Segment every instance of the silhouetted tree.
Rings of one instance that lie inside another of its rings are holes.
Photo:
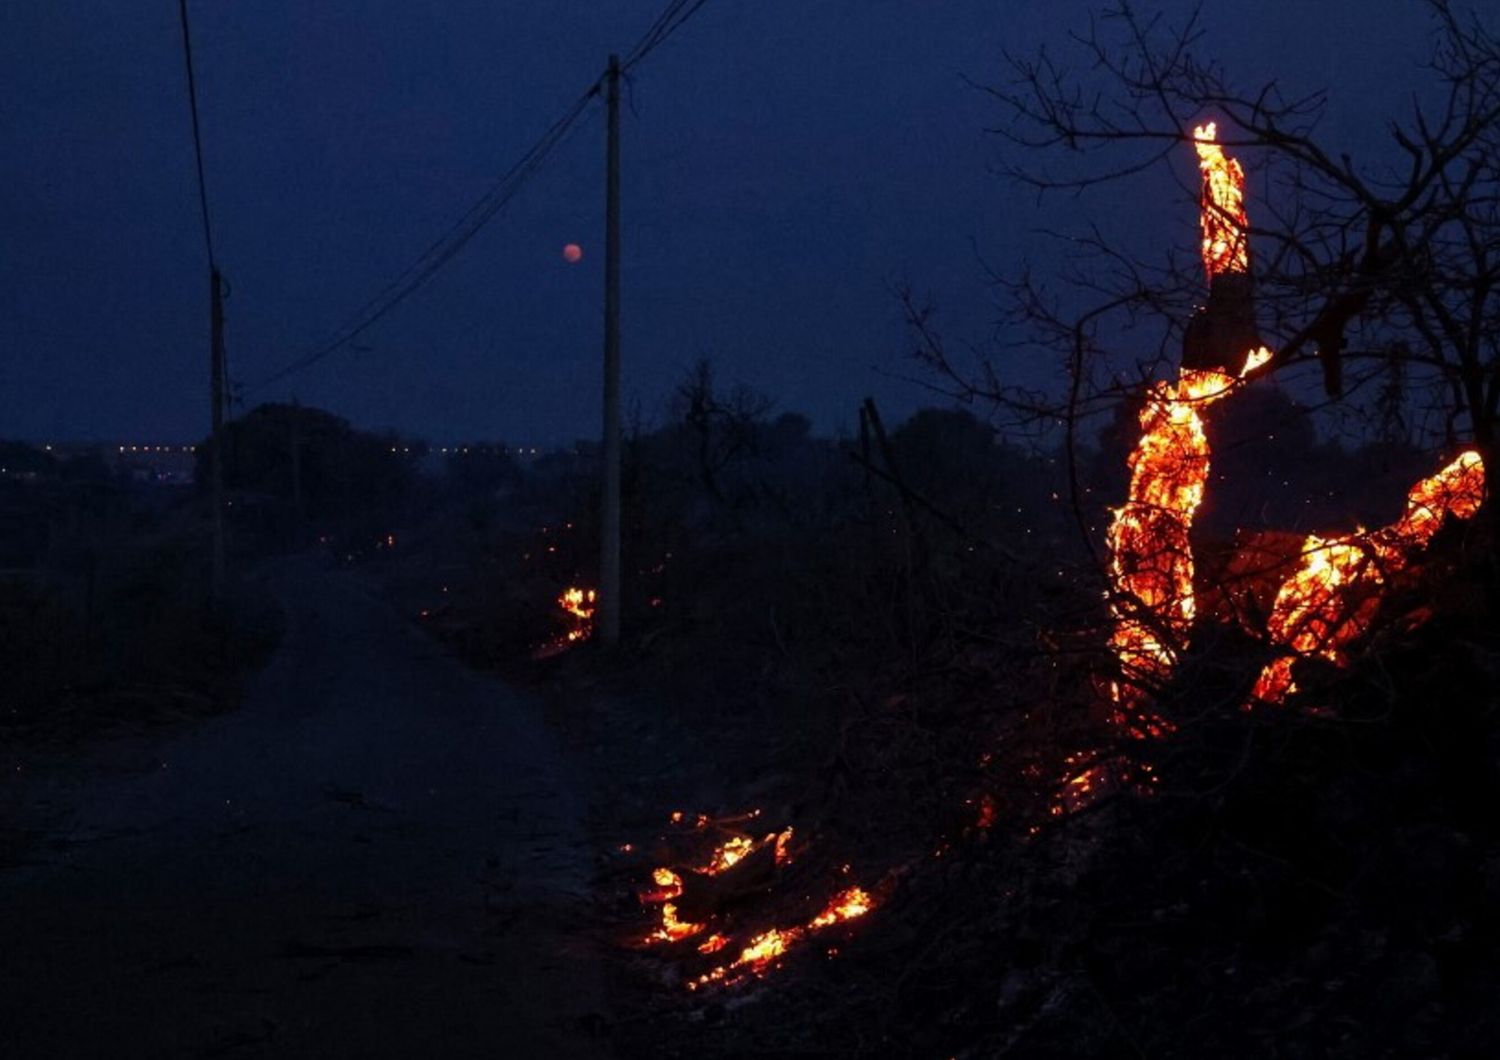
[[[1122,2],[1107,9],[1077,38],[1076,62],[1046,53],[1011,59],[1009,82],[988,89],[1005,117],[996,132],[1010,145],[1003,168],[1012,179],[1040,194],[1115,187],[1156,166],[1171,168],[1186,191],[1194,125],[1215,120],[1220,143],[1255,175],[1250,187],[1252,271],[1260,334],[1276,353],[1265,374],[1308,362],[1320,365],[1328,394],[1338,399],[1372,381],[1400,379],[1403,393],[1425,393],[1442,415],[1434,441],[1471,441],[1492,457],[1500,440],[1500,39],[1475,16],[1463,17],[1445,0],[1428,0],[1435,40],[1410,116],[1390,122],[1388,151],[1360,158],[1327,141],[1318,127],[1326,94],[1288,97],[1271,75],[1243,82],[1203,55],[1196,17],[1175,28]],[[1183,331],[1206,294],[1195,241],[1133,253],[1093,225],[1065,233],[1073,264],[1060,276],[1002,277],[1013,315],[1032,343],[1062,353],[1070,383],[1062,396],[1015,389],[993,361],[974,372],[955,363],[934,333],[929,310],[907,295],[908,316],[920,340],[919,356],[967,393],[989,396],[1026,423],[1070,426],[1107,406],[1142,378],[1177,361]],[[1491,477],[1500,472],[1500,460],[1488,459]]]
[[[702,486],[717,503],[727,508],[736,507],[742,499],[727,490],[722,480],[724,470],[735,461],[758,455],[765,431],[765,417],[772,407],[772,400],[748,387],[737,386],[724,393],[717,388],[712,367],[707,359],[699,359],[674,391],[671,410],[676,429],[693,455],[695,473]]]
[[[325,411],[296,405],[266,404],[225,425],[225,483],[232,492],[285,502],[311,521],[339,524],[391,518],[407,498],[413,478],[412,461],[422,451],[394,437],[354,430],[347,421]],[[213,441],[206,440],[197,446],[197,483],[205,490]]]

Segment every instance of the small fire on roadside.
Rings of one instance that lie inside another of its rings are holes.
[[[717,831],[725,835],[702,856],[678,867],[659,866],[652,871],[653,887],[638,894],[642,904],[660,904],[659,922],[643,941],[647,944],[671,944],[702,936],[694,947],[698,954],[710,955],[730,948],[734,943],[733,926],[716,923],[721,919],[716,912],[706,916],[704,924],[682,920],[679,905],[693,878],[711,881],[741,866],[747,869],[746,858],[762,858],[761,867],[770,872],[788,865],[792,859],[793,827],[764,833],[758,838],[733,829],[762,816],[758,810],[733,817],[719,818],[675,812],[669,818],[678,830],[692,833]],[[761,931],[743,943],[736,958],[686,981],[690,991],[712,984],[726,985],[768,972],[790,949],[810,935],[864,915],[875,905],[870,893],[857,886],[847,886],[836,893],[816,915],[801,923]]]
[[[732,962],[714,968],[687,983],[689,991],[711,984],[732,984],[750,976],[764,976],[794,946],[811,934],[834,925],[864,916],[874,907],[874,901],[866,891],[858,887],[850,887],[834,896],[823,910],[805,924],[786,928],[773,928],[754,936]],[[837,953],[836,947],[827,951],[830,957]]]
[[[597,598],[597,590],[571,586],[562,591],[557,598],[557,605],[571,621],[571,628],[536,648],[533,653],[533,658],[542,659],[557,655],[574,645],[589,639],[593,635]]]
[[[562,610],[571,615],[577,620],[575,627],[566,635],[571,642],[586,639],[592,635],[597,596],[596,590],[576,587],[569,587],[560,594],[558,603]]]
[[[1224,154],[1212,123],[1194,129],[1193,140],[1202,176],[1201,249],[1211,296],[1188,332],[1193,344],[1175,380],[1154,382],[1140,414],[1141,436],[1129,458],[1129,493],[1107,528],[1110,637],[1117,675],[1101,692],[1117,735],[1140,740],[1166,737],[1175,727],[1155,707],[1154,692],[1169,681],[1196,625],[1202,620],[1192,540],[1193,523],[1205,496],[1212,454],[1204,422],[1205,410],[1235,392],[1276,357],[1255,337],[1250,291],[1248,226],[1241,164]],[[1316,657],[1345,667],[1352,644],[1371,629],[1392,577],[1413,564],[1448,520],[1473,518],[1485,500],[1484,464],[1478,452],[1467,451],[1410,490],[1404,515],[1390,527],[1335,536],[1309,535],[1281,581],[1260,635],[1276,656],[1259,675],[1250,703],[1279,703],[1297,690],[1291,672],[1296,659]],[[770,872],[791,860],[792,828],[754,835],[729,828],[761,816],[758,810],[731,819],[676,811],[670,817],[680,833],[719,833],[723,838],[695,863],[656,867],[641,902],[660,905],[660,920],[645,942],[670,944],[696,938],[695,952],[707,956],[740,947],[734,958],[686,979],[690,991],[763,977],[812,936],[869,914],[876,899],[861,886],[843,886],[813,915],[761,930],[736,943],[732,913],[721,918],[719,902],[692,902],[692,888],[741,867],[756,867],[755,889],[765,888]],[[1021,771],[1053,797],[1045,817],[1066,818],[1096,804],[1106,792],[1128,789],[1146,796],[1159,790],[1160,776],[1135,754],[1115,750],[1068,753],[1054,772],[1038,763]],[[983,792],[969,799],[973,832],[986,833],[1002,816],[993,795]],[[594,596],[570,589],[559,602],[591,630]],[[1431,612],[1421,608],[1406,615],[1407,622],[1422,622]],[[1039,812],[1025,830],[1036,836],[1045,819]],[[931,854],[940,859],[952,846],[942,841]],[[820,951],[832,959],[840,947],[826,944]],[[681,919],[682,907],[695,912],[697,922]]]
[[[773,864],[780,867],[789,861],[793,830],[790,826],[780,831],[768,833],[758,840],[746,834],[733,834],[712,848],[703,864],[688,866],[682,870],[700,877],[715,877],[732,868],[748,856],[762,849],[770,848]],[[685,887],[683,875],[673,867],[659,866],[651,873],[655,887],[638,895],[643,904],[661,904],[660,923],[646,939],[647,943],[680,941],[701,933],[708,925],[681,921],[676,900],[682,896]],[[706,815],[698,814],[689,826],[695,831],[705,830],[714,822]],[[686,814],[676,810],[671,816],[672,824],[680,826],[687,822]],[[759,811],[728,820],[737,823],[760,816]],[[712,948],[727,944],[727,939]]]

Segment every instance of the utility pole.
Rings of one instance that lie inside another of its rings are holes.
[[[211,600],[216,606],[223,601],[226,568],[223,481],[223,425],[225,405],[225,368],[223,298],[223,280],[216,261],[205,175],[187,0],[178,1],[192,130],[198,192],[206,254],[209,267],[210,320],[211,462],[212,543]]]
[[[215,603],[223,601],[226,574],[223,467],[225,390],[224,381],[225,366],[224,343],[223,286],[222,276],[216,266],[210,266],[211,327],[211,400],[212,406],[211,463],[213,519],[212,596]]]
[[[610,55],[607,79],[607,139],[603,428],[602,450],[603,473],[598,630],[600,642],[607,648],[617,645],[620,634],[621,598],[621,442],[620,392],[620,223],[619,202],[620,180],[620,127],[619,123],[620,67],[618,56]]]

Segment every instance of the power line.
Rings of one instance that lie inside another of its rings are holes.
[[[213,243],[203,158],[195,76],[187,0],[179,0],[179,9],[182,32],[196,163],[196,170],[203,230],[210,267],[217,267]]]
[[[631,50],[627,52],[622,66],[626,66],[640,58],[652,41],[660,39],[661,35],[673,17],[679,13],[689,0],[672,0]]]
[[[406,269],[364,304],[327,343],[301,356],[246,389],[251,391],[261,389],[316,364],[359,336],[427,282],[469,242],[500,211],[509,204],[565,138],[600,91],[603,77],[596,79],[563,115],[446,231],[432,242]],[[673,35],[706,4],[707,0],[671,0],[627,55],[621,69],[627,69],[645,59],[648,55]]]
[[[650,30],[627,56],[621,67],[626,71],[645,59],[648,55],[673,35],[705,6],[708,0],[673,0]]]
[[[492,187],[400,274],[358,310],[332,340],[295,360],[247,389],[257,390],[277,382],[322,360],[359,336],[422,286],[463,248],[488,222],[514,198],[566,136],[598,91],[599,83],[595,82],[495,183]]]

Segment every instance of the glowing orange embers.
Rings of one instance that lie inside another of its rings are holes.
[[[593,621],[597,603],[597,590],[568,586],[557,598],[558,607],[571,618],[572,626],[561,634],[535,648],[532,656],[537,659],[544,659],[558,655],[570,647],[592,637],[594,625]]]
[[[705,924],[682,921],[679,917],[679,900],[686,888],[682,871],[690,877],[709,878],[721,875],[753,854],[765,850],[773,867],[789,863],[793,828],[787,827],[781,831],[768,833],[758,840],[743,834],[733,834],[712,849],[705,863],[678,870],[664,866],[652,870],[656,888],[640,893],[640,900],[647,904],[661,904],[661,922],[645,942],[676,942],[697,935],[705,929]],[[717,823],[702,813],[689,823],[684,813],[677,811],[671,815],[672,824],[701,832],[716,824],[721,827],[758,818],[759,810]],[[712,952],[726,945],[728,940],[721,940],[702,952]]]
[[[1184,643],[1195,617],[1194,563],[1189,534],[1203,496],[1210,468],[1210,451],[1200,411],[1229,393],[1239,380],[1218,371],[1184,369],[1176,383],[1154,383],[1139,418],[1143,433],[1129,460],[1132,474],[1127,502],[1115,512],[1108,534],[1114,627],[1110,642],[1127,682],[1114,684],[1113,696],[1122,706],[1138,702],[1137,689],[1165,680],[1174,665],[1176,647]],[[1260,363],[1260,350],[1248,357],[1242,375]]]
[[[1222,363],[1243,362],[1236,376],[1210,368],[1182,368],[1177,381],[1153,383],[1139,417],[1143,433],[1129,460],[1131,479],[1126,503],[1115,512],[1108,534],[1113,630],[1110,643],[1124,679],[1111,686],[1119,720],[1134,736],[1158,735],[1162,722],[1136,712],[1145,698],[1142,691],[1167,679],[1195,619],[1194,561],[1189,534],[1210,472],[1210,452],[1201,411],[1228,394],[1241,379],[1269,360],[1272,352],[1264,348],[1225,352]],[[1194,129],[1194,140],[1204,178],[1200,205],[1204,264],[1209,277],[1247,271],[1249,262],[1241,166],[1216,144],[1214,123]]]
[[[576,641],[586,639],[592,634],[597,595],[595,590],[569,587],[560,594],[557,602],[561,608],[576,619],[575,627],[567,635],[568,641]]]
[[[999,807],[994,797],[988,793],[982,793],[977,800],[973,799],[966,800],[971,804],[977,803],[977,813],[973,827],[982,832],[987,831],[995,826],[999,819]]]
[[[870,895],[860,887],[851,887],[841,892],[830,902],[828,906],[809,923],[809,927],[814,930],[863,916],[873,908],[874,902]]]
[[[703,925],[679,921],[677,904],[671,900],[681,896],[683,889],[682,877],[668,868],[658,868],[653,873],[653,879],[659,889],[643,893],[640,898],[644,902],[662,902],[661,923],[645,941],[676,942],[697,934],[703,930]]]
[[[755,838],[733,829],[761,816],[758,810],[733,817],[714,819],[702,814],[691,816],[678,810],[671,815],[672,824],[691,833],[706,833],[713,829],[726,836],[694,864],[681,868],[659,867],[651,874],[656,887],[639,895],[643,903],[661,903],[661,922],[644,940],[647,944],[676,943],[696,938],[695,951],[707,956],[729,948],[735,939],[732,926],[719,925],[720,930],[708,931],[709,925],[721,920],[715,901],[704,901],[705,894],[737,896],[766,887],[777,870],[791,862],[793,831],[790,827]],[[810,935],[864,915],[875,905],[870,893],[854,885],[840,890],[815,916],[791,926],[761,931],[744,942],[734,959],[686,980],[691,991],[710,984],[726,985],[768,972],[789,949]],[[704,923],[681,919],[684,905],[696,911]]]
[[[816,931],[863,916],[874,907],[874,899],[860,887],[850,887],[836,895],[823,910],[804,925],[785,928],[772,928],[754,937],[731,963],[713,968],[687,984],[690,991],[712,983],[733,983],[751,975],[764,975],[794,945]]]
[[[1417,483],[1409,493],[1403,517],[1387,528],[1332,538],[1310,535],[1304,543],[1299,567],[1279,588],[1266,628],[1272,642],[1291,650],[1265,666],[1253,690],[1253,698],[1277,704],[1296,689],[1291,670],[1297,656],[1316,656],[1340,666],[1348,664],[1343,649],[1369,629],[1381,602],[1381,591],[1390,577],[1408,565],[1414,553],[1428,544],[1446,518],[1471,519],[1484,501],[1484,465],[1479,453],[1467,450],[1436,474]]]
[[[1244,172],[1238,161],[1227,156],[1217,141],[1216,123],[1210,122],[1194,129],[1194,139],[1203,181],[1201,200],[1202,253],[1206,270],[1210,277],[1228,272],[1247,272],[1249,267],[1247,231],[1249,222],[1244,204]]]
[[[1136,737],[1160,735],[1170,727],[1148,709],[1149,691],[1169,678],[1198,614],[1190,534],[1209,474],[1210,453],[1201,413],[1273,357],[1269,348],[1244,340],[1245,349],[1203,349],[1203,344],[1236,345],[1234,339],[1254,336],[1253,306],[1249,297],[1249,253],[1242,167],[1218,145],[1213,122],[1195,128],[1193,138],[1203,178],[1200,208],[1203,259],[1210,283],[1210,301],[1184,342],[1194,367],[1183,366],[1176,383],[1158,382],[1150,388],[1140,419],[1143,434],[1129,460],[1131,478],[1127,502],[1115,512],[1108,534],[1112,648],[1121,677],[1109,687],[1117,724]],[[1404,516],[1389,528],[1337,536],[1309,535],[1295,568],[1279,587],[1264,632],[1269,643],[1285,650],[1259,676],[1252,698],[1277,703],[1296,690],[1291,671],[1295,658],[1315,656],[1343,666],[1347,647],[1372,626],[1388,578],[1409,565],[1416,551],[1426,546],[1447,517],[1470,519],[1484,501],[1484,466],[1479,454],[1469,451],[1410,491]],[[1097,780],[1082,774],[1067,783],[1075,788],[1085,778],[1083,802]],[[1205,365],[1241,363],[1236,375]],[[1065,791],[1060,812],[1069,808]]]

